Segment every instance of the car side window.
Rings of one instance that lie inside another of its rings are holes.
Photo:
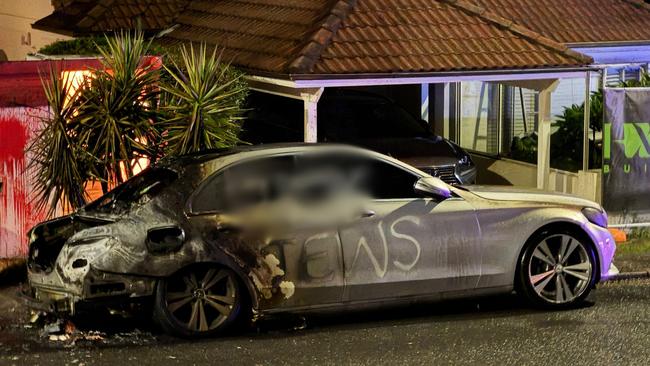
[[[296,173],[290,184],[291,196],[300,202],[306,204],[322,203],[332,199],[336,199],[346,194],[355,193],[351,191],[352,186],[350,174],[351,170],[349,155],[338,153],[309,153],[296,156]]]
[[[401,138],[424,136],[429,133],[428,126],[419,122],[415,117],[411,115],[399,105],[390,101],[379,98],[365,97],[359,97],[354,99],[340,98],[325,99],[319,103],[319,136],[331,141],[348,142],[366,139]]]
[[[370,178],[368,185],[372,197],[376,199],[398,199],[415,198],[419,197],[416,193],[414,187],[418,179],[416,175],[403,169],[383,161],[377,160],[370,160],[369,167]]]
[[[354,154],[338,153],[305,157],[298,160],[301,172],[317,171],[322,178],[312,182],[311,188],[311,192],[318,192],[312,196],[328,197],[330,192],[354,192],[373,199],[394,199],[415,198],[419,197],[414,189],[418,176],[408,171],[384,161]]]
[[[191,202],[192,213],[225,212],[233,212],[276,199],[281,195],[287,180],[293,169],[293,155],[262,158],[240,163],[222,170],[210,177],[208,182],[202,186]]]

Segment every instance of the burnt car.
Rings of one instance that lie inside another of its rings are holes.
[[[356,147],[314,144],[294,144],[239,148],[180,157],[151,167],[79,211],[64,217],[35,226],[30,232],[28,271],[31,294],[40,306],[55,312],[73,314],[84,306],[114,306],[142,300],[153,300],[154,318],[169,333],[189,337],[211,335],[222,331],[238,319],[257,318],[283,312],[297,313],[391,305],[516,291],[535,304],[551,308],[566,308],[582,302],[596,283],[617,272],[612,263],[615,247],[602,207],[590,201],[564,195],[481,186],[451,186],[394,158]]]
[[[318,141],[323,142],[348,144],[362,147],[394,157],[418,168],[450,184],[472,184],[476,182],[477,169],[470,155],[458,145],[431,132],[431,127],[427,122],[416,117],[389,98],[373,93],[343,88],[326,88],[318,104]],[[303,107],[301,101],[258,92],[254,92],[249,98],[249,112],[243,126],[242,140],[255,144],[303,141]]]

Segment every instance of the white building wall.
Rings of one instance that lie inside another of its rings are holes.
[[[32,29],[30,25],[39,19],[51,14],[54,9],[50,0],[0,0],[0,61],[5,60],[24,60],[28,53],[32,53],[44,46],[60,39],[67,39],[67,37],[47,32]]]

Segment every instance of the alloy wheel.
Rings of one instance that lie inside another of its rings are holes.
[[[551,235],[540,242],[535,246],[528,264],[528,279],[532,288],[539,297],[547,302],[554,304],[564,304],[569,303],[580,297],[588,290],[591,281],[593,268],[588,251],[584,244],[577,239],[567,234]]]
[[[165,305],[170,316],[178,323],[190,331],[199,333],[211,331],[217,328],[229,319],[237,301],[238,289],[233,273],[223,268],[205,268],[186,271],[170,279],[167,283],[165,294]]]

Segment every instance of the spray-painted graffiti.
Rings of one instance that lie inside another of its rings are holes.
[[[375,273],[378,278],[384,278],[388,270],[389,250],[389,244],[386,238],[382,221],[377,222],[377,230],[381,238],[382,250],[381,256],[383,260],[381,264],[369,246],[365,236],[361,236],[358,242],[354,258],[350,267],[350,271],[349,275],[351,274],[363,249],[371,262]],[[410,222],[419,227],[421,218],[413,216],[404,216],[394,221],[390,226],[390,232],[392,237],[404,240],[412,244],[415,249],[412,261],[405,263],[396,259],[392,262],[395,267],[405,272],[409,271],[419,262],[421,251],[421,245],[413,236],[398,232],[395,227],[402,222]]]
[[[0,180],[2,184],[0,191],[0,257],[8,257],[25,255],[27,250],[26,233],[30,227],[45,219],[44,214],[35,210],[31,201],[32,183],[27,172],[28,158],[25,152],[29,139],[37,130],[43,116],[47,113],[47,109],[29,108],[1,108],[0,113]]]

